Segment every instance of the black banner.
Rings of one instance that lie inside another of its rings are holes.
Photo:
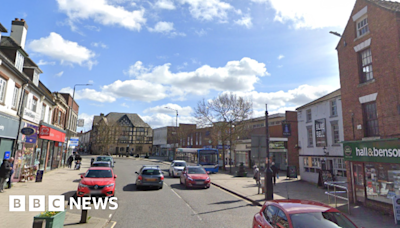
[[[297,178],[297,171],[296,166],[288,166],[287,169],[287,177],[290,178]]]

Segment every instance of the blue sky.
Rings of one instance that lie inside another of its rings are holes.
[[[254,105],[254,117],[262,116],[267,102],[270,114],[291,110],[328,93],[340,87],[336,46],[340,38],[332,35],[329,31],[342,33],[356,0],[148,0],[46,0],[36,1],[20,0],[18,5],[11,1],[3,1],[0,21],[10,32],[12,19],[24,18],[29,26],[25,50],[43,71],[39,79],[52,91],[71,92],[75,84],[92,83],[88,87],[77,86],[75,96],[80,107],[79,116],[85,120],[85,131],[90,130],[92,117],[101,113],[118,112],[138,113],[153,128],[175,125],[175,112],[164,107],[170,107],[179,111],[179,123],[193,123],[192,111],[199,100],[213,98],[224,92],[232,92],[252,100]]]

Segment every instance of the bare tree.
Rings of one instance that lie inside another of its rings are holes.
[[[113,150],[114,146],[119,144],[124,138],[124,134],[123,127],[116,123],[113,125],[108,124],[105,120],[100,120],[96,125],[94,133],[95,143],[95,145],[100,155],[109,154],[107,153],[113,154],[112,150]]]
[[[223,170],[226,170],[225,163],[225,146],[228,141],[230,142],[230,147],[237,142],[237,137],[245,134],[245,128],[243,122],[251,116],[253,103],[250,101],[231,93],[229,94],[222,94],[210,101],[205,101],[205,99],[199,102],[195,109],[194,116],[197,120],[198,127],[213,127],[213,138],[216,138],[218,143],[222,144],[223,151],[222,155],[223,163]]]

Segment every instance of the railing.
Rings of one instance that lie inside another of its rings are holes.
[[[347,184],[347,182],[343,181],[333,181],[331,182],[326,182],[323,184],[327,185],[327,192],[324,193],[327,195],[328,195],[328,202],[330,205],[330,196],[333,196],[335,199],[335,209],[337,206],[337,198],[347,201],[348,209],[348,214],[351,214],[350,208],[349,193],[348,188],[345,186],[339,184]],[[344,194],[344,192],[347,196],[347,198],[336,194]],[[333,187],[333,192],[331,192],[329,191],[330,187]],[[343,190],[345,191],[339,191],[335,190],[338,188]]]

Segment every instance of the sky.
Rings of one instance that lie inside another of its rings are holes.
[[[232,92],[253,102],[253,117],[264,116],[266,103],[270,114],[283,113],[287,110],[294,110],[298,107],[340,88],[338,61],[336,47],[340,38],[328,32],[332,31],[342,33],[349,19],[356,0],[145,0],[20,0],[18,5],[11,1],[1,2],[0,23],[9,30],[2,36],[9,36],[12,19],[23,18],[27,22],[28,28],[25,50],[44,73],[39,78],[51,91],[72,93],[75,85],[75,99],[79,106],[79,118],[85,120],[85,126],[77,131],[87,131],[91,129],[93,116],[111,112],[136,113],[153,128],[175,126],[176,110],[178,110],[178,123],[195,123],[193,112],[199,101],[213,99],[220,94]],[[86,87],[75,84],[92,84]]]

